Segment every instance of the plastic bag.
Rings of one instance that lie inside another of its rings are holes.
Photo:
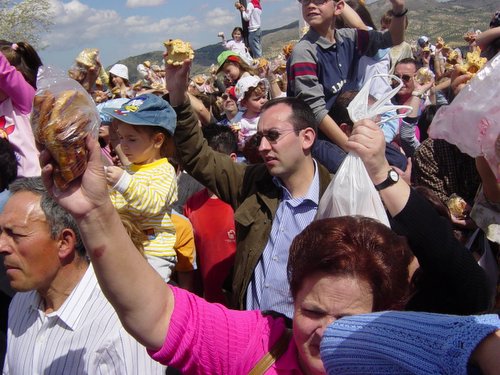
[[[376,219],[390,228],[389,220],[380,197],[372,182],[360,157],[351,151],[346,157],[329,185],[320,201],[316,218],[323,218],[354,215],[359,215]],[[383,120],[387,121],[393,118],[406,116],[396,113],[398,109],[411,109],[411,107],[391,104],[391,99],[399,90],[403,84],[399,77],[383,74],[376,74],[369,79],[349,105],[347,109],[353,123],[362,119],[371,119],[375,121],[378,116],[386,112],[393,111],[395,115]],[[399,85],[385,94],[381,98],[370,105],[369,100],[370,87],[377,77],[383,77],[397,81]]]
[[[383,122],[389,121],[395,118],[401,118],[406,116],[406,112],[400,114],[396,111],[402,109],[412,110],[412,106],[396,105],[392,104],[391,100],[403,86],[403,83],[399,77],[387,74],[376,74],[371,77],[368,80],[348,106],[347,110],[352,121],[356,122],[363,119],[370,119],[374,120],[381,114],[389,112],[393,112],[395,115],[390,117],[384,118]],[[384,78],[398,82],[398,85],[388,92],[384,94],[377,100],[373,104],[369,105],[369,98],[372,84],[377,84],[375,78]],[[377,123],[381,124],[382,122]]]
[[[484,156],[496,177],[497,181],[500,181],[500,173],[499,169],[500,157],[495,151],[495,143],[500,134],[500,52],[484,66],[459,93],[450,105],[441,107],[436,114],[429,129],[430,138],[443,139],[457,146],[463,152],[473,157]]]
[[[100,121],[97,109],[91,97],[79,83],[69,77],[62,71],[49,67],[45,67],[40,69],[37,79],[37,91],[35,96],[31,118],[31,123],[36,141],[47,149],[55,160],[54,173],[54,182],[59,189],[65,189],[71,181],[82,175],[87,165],[87,151],[85,143],[86,136],[90,134],[97,138],[99,129]]]
[[[373,218],[390,227],[389,221],[379,194],[376,190],[360,157],[351,152],[346,157],[320,200],[316,217],[318,219],[333,217],[357,215]]]

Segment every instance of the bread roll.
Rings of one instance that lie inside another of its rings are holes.
[[[90,110],[92,105],[87,96],[76,90],[66,90],[55,96],[50,92],[46,91],[36,96],[34,102],[32,123],[37,141],[49,151],[55,161],[54,170],[54,182],[59,189],[65,189],[71,181],[82,175],[85,170],[87,161],[87,152],[85,142],[91,122]]]
[[[188,59],[193,61],[194,56],[194,52],[189,42],[184,42],[178,38],[174,40],[170,39],[170,40],[164,42],[164,46],[166,47],[167,51],[167,58],[166,63],[171,65],[178,66],[182,65],[184,61]]]

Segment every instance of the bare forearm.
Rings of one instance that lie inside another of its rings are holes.
[[[348,139],[347,135],[346,135],[329,115],[324,117],[319,126],[320,130],[327,136],[330,141],[336,144],[343,149],[346,150],[346,143]]]
[[[349,27],[354,28],[361,30],[368,30],[367,26],[364,23],[361,18],[355,10],[353,9],[345,2],[344,4],[344,8],[342,12],[341,16],[344,21]]]
[[[495,176],[488,163],[484,157],[479,157],[475,159],[476,161],[476,168],[481,178],[483,185],[483,192],[486,198],[491,202],[496,203],[500,203],[500,183],[496,180]]]
[[[485,31],[477,35],[476,39],[476,43],[481,49],[485,49],[488,45],[496,39],[500,37],[500,27],[496,27]]]
[[[134,246],[121,222],[117,213],[110,201],[104,205],[95,209],[84,217],[78,219],[78,225],[86,248],[102,290],[116,311],[125,328],[140,342],[148,348],[158,348],[162,346],[166,334],[173,305],[173,296],[167,285],[148,263]]]
[[[393,45],[397,45],[401,44],[404,40],[406,16],[399,17],[393,16],[389,29],[389,33],[391,34],[391,38],[393,43]],[[403,13],[406,9],[404,5],[403,6],[397,5],[393,5],[392,11],[394,15],[398,15]]]
[[[205,107],[202,101],[193,95],[189,94],[188,94],[191,104],[192,107],[197,115],[203,126],[204,126],[210,123],[211,118],[211,114],[209,110]]]

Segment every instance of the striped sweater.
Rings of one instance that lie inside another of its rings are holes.
[[[177,186],[175,170],[165,157],[152,163],[144,165],[132,164],[126,167],[126,171],[120,180],[113,188],[110,194],[113,204],[120,212],[124,212],[131,216],[134,221],[138,223],[148,236],[149,241],[145,247],[145,254],[158,257],[175,256],[174,246],[176,239],[175,228],[171,218],[171,206],[177,199]]]

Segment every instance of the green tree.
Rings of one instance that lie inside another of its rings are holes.
[[[52,17],[49,0],[26,0],[20,1],[4,0],[0,0],[0,38],[13,42],[26,41],[36,48],[41,48],[41,35],[48,30],[53,23],[51,19]]]

